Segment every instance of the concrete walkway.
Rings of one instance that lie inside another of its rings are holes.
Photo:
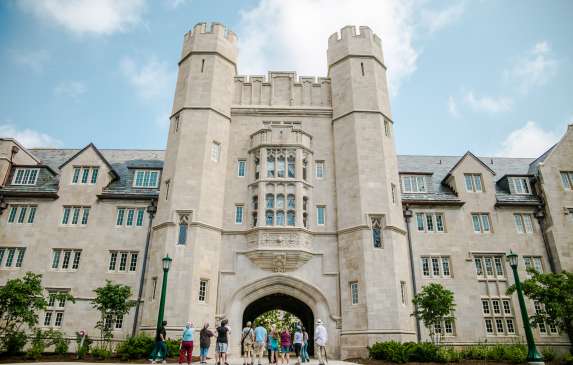
[[[100,362],[95,363],[81,362],[30,362],[34,364],[57,365],[73,364],[78,365],[78,364],[85,365],[101,365],[110,364],[112,363]],[[354,363],[338,360],[329,360],[327,365],[355,365]],[[239,358],[235,359],[231,358],[229,362],[230,365],[242,365],[242,360]],[[304,363],[304,365],[318,365],[318,360],[313,359],[308,363]],[[216,365],[213,359],[206,364],[209,365]],[[166,362],[169,364],[177,364],[176,360]],[[124,362],[118,362],[117,364],[125,365],[130,363]],[[290,361],[289,364],[291,365],[295,365],[297,361]],[[193,365],[199,365],[199,362],[193,362]],[[266,361],[261,365],[269,365]],[[13,363],[20,365],[24,363]],[[9,364],[5,363],[3,364]]]

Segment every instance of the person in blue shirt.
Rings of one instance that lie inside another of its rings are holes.
[[[255,338],[255,342],[254,347],[255,356],[258,360],[258,365],[261,365],[261,359],[263,356],[266,341],[267,337],[267,330],[259,323],[258,323],[254,331]]]
[[[193,335],[194,329],[192,323],[188,322],[185,327],[182,334],[182,340],[180,348],[179,359],[179,364],[182,364],[186,359],[187,364],[191,364],[192,360],[193,342]]]

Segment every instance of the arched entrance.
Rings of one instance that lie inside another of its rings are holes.
[[[274,309],[278,309],[289,312],[299,318],[309,335],[309,354],[314,355],[314,342],[313,338],[314,332],[314,315],[310,307],[302,301],[289,295],[281,293],[274,293],[262,297],[254,301],[247,306],[243,313],[242,323],[244,328],[247,321],[253,321],[260,315]]]

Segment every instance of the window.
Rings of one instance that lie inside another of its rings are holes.
[[[561,173],[560,173],[563,186],[565,190],[573,190],[573,171],[561,171]]]
[[[359,303],[359,289],[358,282],[350,282],[350,286],[351,302],[352,305],[355,305]]]
[[[473,213],[471,214],[472,218],[472,221],[474,232],[479,233],[489,233],[492,231],[491,227],[491,223],[489,213]]]
[[[531,194],[531,191],[529,183],[529,179],[526,177],[510,177],[509,180],[515,194],[522,194],[526,195]]]
[[[44,318],[43,325],[46,327],[62,327],[63,323],[63,319],[65,307],[65,299],[57,299],[56,297],[60,294],[64,294],[68,291],[50,291],[48,294],[48,303],[44,313]]]
[[[156,296],[157,283],[158,279],[157,277],[153,277],[152,280],[152,298],[150,299],[154,300]]]
[[[325,207],[323,206],[317,206],[317,224],[320,225],[324,225],[325,223]]]
[[[390,122],[388,120],[384,120],[384,125],[385,135],[388,137],[392,136],[391,135],[391,129]]]
[[[109,313],[105,318],[104,327],[108,329],[115,330],[121,329],[123,326],[123,317],[122,315],[118,315],[114,317],[113,314]]]
[[[525,233],[529,234],[533,233],[534,229],[533,228],[533,222],[532,215],[530,214],[514,214],[514,219],[516,227],[518,233],[522,234]]]
[[[455,328],[454,319],[452,318],[447,318],[438,323],[434,324],[434,329],[435,333],[439,334],[442,336],[446,337],[450,337],[455,336]]]
[[[109,260],[108,271],[115,272],[134,272],[137,270],[138,252],[124,251],[109,251]]]
[[[392,203],[395,205],[397,201],[397,197],[396,186],[395,184],[391,183],[391,193]]]
[[[255,180],[258,180],[260,175],[260,161],[258,157],[256,158],[255,159]]]
[[[201,278],[199,285],[198,301],[203,303],[206,302],[207,298],[208,288],[208,280],[202,279]]]
[[[240,177],[245,177],[246,175],[246,160],[238,160],[237,169],[237,176]]]
[[[445,222],[443,213],[431,213],[416,213],[416,220],[417,230],[423,232],[445,232]]]
[[[0,268],[18,268],[22,266],[23,261],[26,249],[22,247],[0,247]]]
[[[286,165],[285,164],[285,160],[284,156],[279,156],[277,160],[277,177],[282,178],[286,177],[285,176]]]
[[[275,160],[274,156],[270,155],[269,155],[267,159],[267,177],[275,177]]]
[[[295,178],[296,173],[294,172],[296,171],[295,158],[294,156],[289,156],[287,160],[288,166],[287,164],[288,173],[288,177],[291,178]]]
[[[482,175],[480,174],[464,174],[465,184],[467,193],[468,192],[483,192],[484,190],[483,191]]]
[[[76,271],[79,267],[80,259],[82,250],[72,249],[52,249],[52,263],[51,268],[55,270],[64,271]]]
[[[131,227],[139,227],[143,226],[144,217],[145,213],[145,208],[136,208],[118,207],[116,213],[116,226]]]
[[[523,257],[525,266],[527,270],[532,269],[533,269],[539,273],[543,273],[544,272],[542,262],[542,258],[539,256],[525,256]]]
[[[501,278],[505,278],[505,268],[503,258],[503,256],[489,255],[474,256],[474,261],[478,278],[492,279]]]
[[[81,166],[75,166],[73,171],[72,178],[72,184],[96,184],[99,173],[99,167]]]
[[[133,187],[140,188],[157,188],[159,183],[159,170],[136,170],[134,173]]]
[[[325,174],[325,165],[324,161],[317,161],[315,162],[316,172],[316,177],[319,178],[323,178]]]
[[[267,171],[266,176],[270,178],[294,178],[296,175],[296,156],[295,158],[296,151],[293,149],[267,149]],[[256,180],[258,177],[258,169],[255,174]],[[256,162],[259,159],[255,159]]]
[[[12,181],[12,185],[35,185],[37,181],[39,170],[38,168],[16,168],[13,177]]]
[[[420,193],[427,192],[427,184],[425,175],[406,175],[402,176],[401,175],[402,191],[405,193]]]
[[[539,331],[541,335],[546,336],[554,336],[559,335],[559,331],[557,327],[554,323],[544,321],[536,324],[538,325],[537,326]],[[534,305],[535,313],[538,314],[543,314],[545,313],[545,309],[544,305],[540,302],[538,301],[534,301]]]
[[[287,214],[287,225],[291,226],[295,226],[295,212],[293,211],[288,211]]]
[[[402,304],[406,304],[407,302],[407,289],[405,280],[400,282],[401,290],[401,296]]]
[[[509,298],[497,297],[482,297],[481,301],[482,311],[484,318],[484,322],[487,335],[496,336],[512,336],[516,334],[513,310],[511,301]]]
[[[381,217],[371,217],[371,226],[372,234],[373,246],[376,248],[382,248],[382,237],[381,230],[382,228]]]
[[[33,205],[11,205],[8,216],[8,223],[25,224],[30,224],[34,223],[35,218],[37,210],[37,206]]]
[[[236,205],[235,208],[235,224],[243,224],[243,209],[244,209],[243,205]]]
[[[422,272],[423,276],[428,278],[433,277],[451,277],[451,273],[450,256],[422,256],[421,258]]]
[[[90,207],[72,206],[64,206],[63,214],[61,224],[64,225],[87,225],[89,217]]]
[[[211,160],[215,162],[218,162],[220,158],[221,147],[220,143],[213,141],[211,147]]]
[[[187,234],[190,217],[189,214],[181,214],[179,217],[180,222],[179,223],[179,228],[177,244],[181,245],[185,245],[187,242]]]
[[[308,161],[305,159],[304,159],[302,164],[303,166],[303,180],[307,180]]]

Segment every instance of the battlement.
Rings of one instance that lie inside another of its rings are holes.
[[[236,34],[221,23],[213,22],[209,24],[205,22],[201,22],[196,24],[191,30],[184,35],[183,47],[181,57],[184,58],[191,52],[211,52],[218,53],[227,58],[235,64],[237,53],[237,44],[238,38]]]
[[[349,25],[342,28],[340,32],[333,33],[328,40],[328,49],[327,53],[328,63],[330,66],[348,55],[361,56],[371,56],[376,58],[383,64],[383,55],[381,38],[376,35],[368,26],[360,26],[357,33],[356,26]]]

